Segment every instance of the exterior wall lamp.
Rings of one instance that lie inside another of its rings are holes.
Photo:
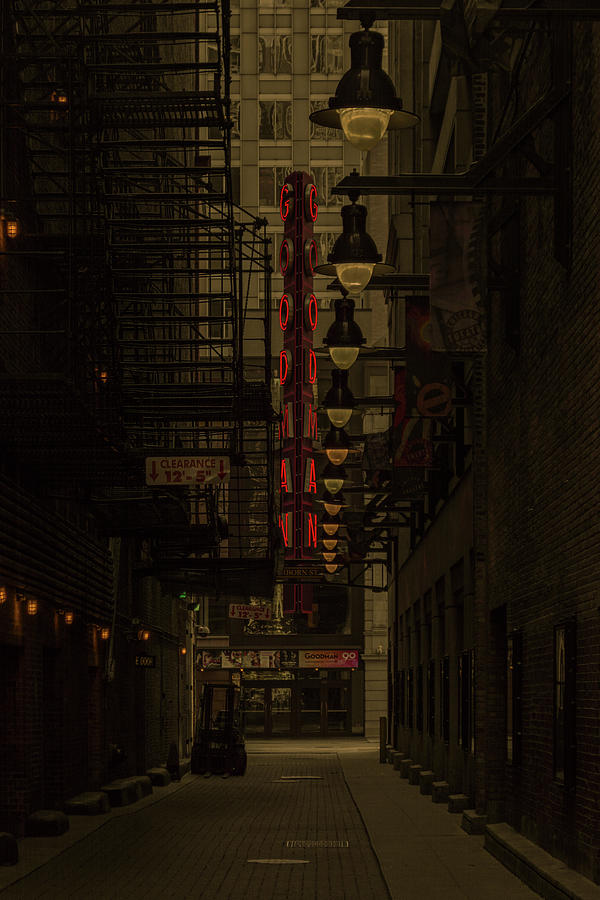
[[[100,638],[103,640],[108,640],[110,636],[110,628],[105,626],[100,628]]]
[[[323,531],[330,537],[338,532],[340,524],[339,519],[326,513],[322,518],[321,523],[322,523]]]
[[[334,364],[338,369],[345,370],[349,369],[357,359],[360,348],[366,341],[359,326],[354,320],[354,301],[346,295],[335,300],[335,320],[330,327],[324,340],[324,344],[328,347],[330,356]]]
[[[332,370],[332,386],[326,393],[323,403],[325,409],[332,426],[339,428],[343,428],[349,421],[356,403],[354,396],[348,387],[348,371],[336,368]]]
[[[332,516],[337,516],[342,508],[343,507],[347,506],[343,494],[340,492],[333,496],[329,491],[324,490],[322,495],[321,500],[327,513]]]
[[[323,443],[328,460],[335,466],[341,466],[347,458],[350,446],[350,441],[345,431],[339,428],[331,428],[327,434]]]
[[[33,616],[37,614],[38,610],[38,603],[36,599],[28,598],[26,604],[26,608],[27,614]]]
[[[7,602],[7,589],[4,587],[0,587],[0,605],[1,605]]]
[[[315,111],[310,116],[310,120],[321,126],[342,129],[347,140],[364,152],[372,149],[383,137],[388,128],[394,129],[414,126],[420,118],[413,113],[403,109],[402,100],[397,97],[393,83],[382,67],[384,37],[378,32],[368,30],[371,22],[364,21],[365,30],[350,35],[351,67],[342,77],[336,88],[335,96],[329,99],[329,108]]]
[[[394,271],[394,267],[381,262],[382,258],[374,241],[366,230],[367,207],[355,202],[357,195],[350,196],[352,202],[342,207],[341,212],[343,227],[342,234],[338,236],[328,257],[329,262],[315,267],[314,272],[321,275],[336,276],[348,294],[357,295],[366,287],[373,274],[377,276],[388,275]]]
[[[323,471],[323,482],[326,489],[330,494],[335,495],[342,489],[344,480],[347,476],[345,469],[341,466],[337,466],[331,463],[328,463]]]

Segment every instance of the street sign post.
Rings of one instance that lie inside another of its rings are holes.
[[[205,484],[218,484],[230,480],[230,461],[228,456],[191,456],[173,455],[159,457],[150,457],[145,459],[146,484],[151,486],[168,485],[187,486]]]

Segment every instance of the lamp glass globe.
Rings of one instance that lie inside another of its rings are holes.
[[[330,346],[329,349],[330,356],[335,366],[342,370],[347,370],[353,365],[357,358],[359,353],[359,347],[336,347]]]
[[[328,539],[323,539],[322,542],[324,547],[329,551],[334,550],[338,543],[337,538],[333,539],[332,537]]]
[[[338,531],[339,527],[339,523],[335,522],[328,522],[323,524],[323,528],[324,532],[328,535],[334,535]]]
[[[337,278],[350,295],[355,295],[360,293],[366,286],[370,280],[373,273],[375,263],[353,261],[351,262],[341,262],[335,264]]]
[[[352,415],[352,408],[327,408],[326,412],[331,423],[334,427],[341,428],[345,426],[349,421]]]
[[[330,448],[325,450],[328,460],[334,465],[342,465],[346,459],[348,455],[348,448]]]
[[[363,107],[353,107],[339,110],[340,123],[347,140],[363,152],[371,149],[383,138],[388,126],[392,111],[384,109]]]
[[[328,514],[334,516],[338,515],[341,509],[341,504],[334,501],[334,502],[327,501],[323,503],[325,509]]]
[[[324,485],[327,490],[332,494],[336,494],[343,488],[344,478],[324,477]]]
[[[328,573],[332,574],[336,572],[339,566],[335,563],[326,563],[325,567]]]
[[[326,562],[330,563],[334,561],[336,556],[336,552],[331,552],[323,551],[323,556],[326,561]]]

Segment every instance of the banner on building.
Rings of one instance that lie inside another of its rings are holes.
[[[434,350],[459,351],[484,351],[486,346],[483,300],[483,290],[485,270],[482,205],[466,201],[438,202],[430,203],[430,292],[431,314],[431,345]]]
[[[297,667],[304,668],[357,668],[359,663],[359,653],[358,649],[343,650],[313,649],[309,650],[283,649],[281,650],[206,650],[200,652],[198,661],[204,669],[292,669]]]

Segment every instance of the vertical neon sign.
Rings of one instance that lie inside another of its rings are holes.
[[[283,349],[280,354],[279,371],[283,394],[283,416],[280,428],[282,455],[280,489],[281,511],[279,525],[286,559],[299,561],[311,558],[317,545],[317,517],[312,500],[316,493],[313,441],[317,439],[317,418],[312,388],[317,376],[317,361],[313,346],[313,336],[318,321],[318,306],[312,286],[314,268],[317,264],[317,247],[313,235],[313,227],[318,215],[317,190],[309,175],[303,172],[294,172],[287,177],[280,194],[280,213],[284,226],[284,235],[279,248],[279,266],[285,284],[279,303],[279,324],[283,334]],[[312,586],[297,584],[284,587],[284,607],[286,611],[312,612]]]

